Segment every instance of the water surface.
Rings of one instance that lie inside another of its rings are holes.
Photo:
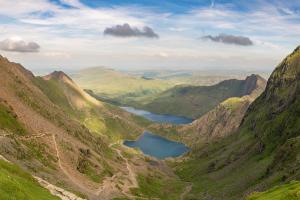
[[[187,124],[192,122],[194,120],[189,118],[176,116],[170,115],[165,115],[155,114],[148,111],[137,109],[130,107],[120,107],[125,110],[127,110],[126,111],[137,115],[142,116],[149,120],[160,123],[164,123],[179,124]]]
[[[146,131],[135,141],[130,141],[128,140],[124,141],[124,145],[129,146],[127,147],[139,148],[144,154],[149,155],[155,157],[159,159],[163,159],[169,157],[177,157],[187,152],[190,149],[181,143],[172,141],[165,138]]]

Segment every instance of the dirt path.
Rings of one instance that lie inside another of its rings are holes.
[[[187,194],[192,190],[192,186],[193,186],[190,182],[189,185],[186,186],[184,190],[180,196],[180,200],[184,200]]]
[[[122,189],[121,193],[127,197],[132,199],[137,198],[137,197],[132,195],[127,193],[131,189],[129,188],[134,188],[138,187],[138,184],[135,173],[130,164],[127,158],[123,156],[120,149],[113,147],[114,145],[118,144],[117,142],[109,145],[109,147],[116,151],[119,156],[125,161],[126,165],[127,172],[126,177],[128,179],[128,183],[123,186]],[[121,176],[125,175],[121,172],[117,173],[111,177],[106,177],[103,182],[102,184],[99,188],[96,194],[100,197],[104,199],[110,199],[109,196],[113,193],[119,191],[117,187],[119,186],[118,183],[120,179],[125,179]],[[139,198],[143,199],[142,197],[138,197]]]
[[[85,199],[81,198],[74,194],[61,188],[54,185],[39,177],[34,176],[34,178],[38,181],[40,185],[47,189],[48,189],[51,194],[60,198],[63,200],[83,200]]]
[[[56,138],[55,134],[52,134],[52,137],[55,149],[59,167],[61,170],[68,178],[73,184],[80,188],[84,191],[90,194],[94,193],[94,191],[90,190],[87,189],[84,185],[80,184],[81,183],[77,181],[79,180],[77,180],[70,174],[69,173],[64,167],[61,162],[61,160],[58,147],[56,140]]]

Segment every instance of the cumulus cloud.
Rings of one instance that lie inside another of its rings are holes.
[[[208,35],[201,38],[203,39],[210,40],[214,42],[218,42],[228,44],[232,44],[244,46],[249,46],[253,45],[253,41],[250,38],[242,36],[238,36],[225,34],[220,34],[216,36]]]
[[[19,38],[17,39],[13,38],[9,38],[2,41],[0,41],[0,49],[6,51],[23,52],[38,52],[40,48],[40,46],[35,42],[26,42],[23,40]]]
[[[122,25],[118,25],[108,28],[107,27],[104,31],[104,35],[109,35],[119,37],[141,37],[154,38],[158,38],[159,36],[149,27],[148,26],[144,26],[142,30],[139,29],[135,27],[132,27],[128,24],[126,23]]]

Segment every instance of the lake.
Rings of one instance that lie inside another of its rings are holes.
[[[133,141],[125,140],[123,144],[129,147],[135,148],[139,148],[144,154],[149,155],[155,157],[159,159],[163,159],[169,157],[177,157],[189,151],[188,147],[181,143],[172,141],[165,138],[146,131],[135,141]]]
[[[148,111],[137,109],[130,107],[120,107],[125,110],[127,110],[126,111],[137,115],[142,116],[151,121],[157,122],[159,123],[163,123],[180,124],[187,124],[192,122],[194,120],[189,118],[176,116],[170,115],[165,115],[155,114]]]

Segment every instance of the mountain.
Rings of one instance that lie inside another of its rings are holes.
[[[231,97],[222,102],[214,108],[199,118],[195,120],[190,124],[173,126],[175,125],[154,124],[149,127],[155,132],[159,132],[163,135],[172,139],[178,140],[187,144],[192,148],[198,148],[204,144],[213,142],[230,135],[236,132],[239,127],[242,120],[247,110],[250,105],[264,90],[267,82],[262,79],[256,79],[257,83],[252,82],[252,84],[256,85],[252,91],[246,92],[250,94],[240,97]],[[252,86],[247,87],[252,89]],[[254,78],[256,76],[251,76]]]
[[[195,119],[203,115],[215,107],[223,101],[231,97],[240,97],[251,94],[253,90],[259,89],[263,89],[265,85],[265,80],[261,77],[257,75],[252,75],[243,80],[238,80],[234,79],[228,80],[223,81],[215,85],[209,86],[178,86],[170,89],[159,94],[150,102],[145,104],[137,105],[139,107],[152,112],[162,114],[168,114],[187,117]]]
[[[174,167],[178,174],[182,179],[193,183],[193,188],[189,196],[190,199],[240,199],[255,191],[260,191],[268,189],[276,185],[285,183],[300,178],[299,162],[300,142],[299,138],[300,130],[300,89],[299,85],[300,77],[300,48],[298,47],[293,53],[288,56],[278,65],[269,78],[265,91],[250,105],[236,133],[215,142],[208,143],[192,150],[189,158],[179,163]]]
[[[150,122],[126,112],[119,108],[103,102],[98,101],[86,93],[68,76],[64,73],[59,71],[54,72],[44,77],[37,77],[20,65],[9,61],[5,57],[0,57],[0,155],[14,164],[19,166],[21,171],[32,174],[39,183],[56,195],[69,194],[74,198],[100,199],[127,198],[155,198],[160,197],[168,191],[174,191],[167,199],[173,199],[178,197],[184,188],[184,185],[165,163],[146,158],[137,151],[123,147],[120,143],[123,139],[133,139],[139,136]],[[14,184],[21,186],[28,182],[28,186],[32,185],[32,191],[24,187],[24,194],[31,192],[40,194],[23,199],[40,199],[38,195],[45,195],[45,199],[52,199],[51,195],[43,189],[27,174],[26,180],[13,175]],[[0,171],[7,173],[6,167],[18,173],[13,166],[0,165]],[[10,179],[1,179],[0,183],[10,185]],[[18,193],[11,193],[13,199],[19,199]],[[147,188],[160,188],[149,193]]]
[[[100,101],[91,96],[84,91],[67,75],[63,72],[56,71],[44,77],[37,77],[35,83],[56,105],[60,105],[68,114],[83,124],[91,131],[114,140],[134,137],[142,132],[143,132],[143,126],[147,124],[148,122],[142,118],[130,114],[117,107]],[[54,91],[59,94],[53,94]]]
[[[101,67],[95,67],[93,68],[89,68],[78,71],[77,73],[72,75],[72,77],[83,89],[92,90],[96,95],[104,100],[113,102],[117,104],[122,104],[127,103],[131,101],[136,101],[140,98],[141,100],[147,96],[151,96],[174,86],[173,82],[162,80],[149,79],[142,76],[141,77],[128,74],[117,71],[112,69]]]

